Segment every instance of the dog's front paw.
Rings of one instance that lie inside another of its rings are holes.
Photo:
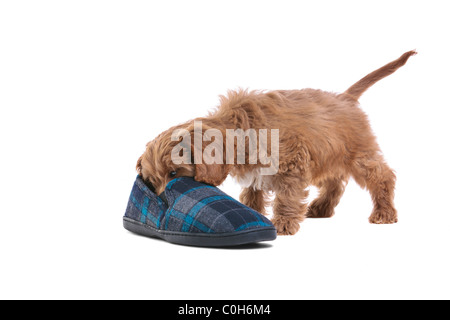
[[[277,230],[278,235],[292,235],[296,234],[299,230],[300,226],[299,222],[295,219],[283,217],[281,216],[277,216],[272,219],[272,223],[273,223]]]
[[[398,217],[396,209],[392,208],[387,208],[389,209],[378,209],[374,210],[369,218],[369,222],[373,224],[393,224],[398,222]]]
[[[310,205],[308,208],[307,215],[308,218],[329,218],[333,216],[334,216],[334,209],[329,203],[325,203],[314,200]]]

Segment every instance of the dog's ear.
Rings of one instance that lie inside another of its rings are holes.
[[[144,155],[140,156],[137,162],[136,167],[136,171],[137,171],[139,175],[141,175],[142,165],[142,160],[143,156]]]
[[[232,166],[225,163],[225,147],[226,143],[222,131],[214,128],[203,123],[201,129],[194,130],[193,126],[188,129],[190,132],[192,137],[191,142],[192,158],[195,168],[194,180],[206,183],[215,186],[221,185],[228,175]],[[197,139],[197,145],[195,142]]]
[[[215,186],[222,184],[228,175],[230,170],[230,166],[225,164],[207,164],[203,163],[201,164],[196,164],[195,167],[196,168],[195,177],[194,177],[196,181],[203,182]]]

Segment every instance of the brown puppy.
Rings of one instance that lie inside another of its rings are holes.
[[[211,128],[219,130],[225,138],[227,129],[279,129],[279,171],[273,175],[260,175],[260,169],[265,167],[262,163],[250,164],[248,149],[245,154],[246,163],[237,164],[225,161],[226,152],[218,163],[174,164],[171,157],[173,149],[180,141],[173,141],[172,134],[176,129],[186,129],[195,141],[194,120],[169,129],[147,144],[147,149],[137,162],[137,170],[143,178],[154,186],[158,194],[162,192],[169,181],[180,176],[192,176],[197,180],[217,186],[230,174],[245,186],[240,198],[241,202],[264,214],[268,192],[275,192],[273,223],[281,235],[294,235],[299,229],[299,224],[307,217],[332,217],[351,175],[361,187],[369,189],[374,206],[369,222],[379,224],[397,223],[397,214],[393,201],[396,175],[386,163],[370,127],[366,114],[359,108],[358,99],[373,84],[396,71],[416,52],[411,50],[398,59],[367,75],[340,95],[313,89],[261,92],[240,90],[228,93],[227,97],[222,96],[220,106],[206,117],[195,120],[202,121],[201,135]],[[309,185],[317,186],[321,193],[309,206],[306,202]],[[197,148],[205,149],[207,143],[192,145],[193,152]],[[236,144],[233,149],[236,156]]]

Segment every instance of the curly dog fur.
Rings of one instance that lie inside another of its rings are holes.
[[[241,90],[229,92],[227,96],[221,96],[220,106],[206,117],[195,119],[203,122],[203,132],[210,128],[219,129],[225,137],[226,129],[279,129],[279,172],[271,176],[260,176],[258,170],[263,164],[208,164],[188,164],[174,165],[171,159],[171,152],[178,141],[171,141],[171,134],[175,129],[184,128],[194,135],[193,120],[169,129],[147,144],[146,150],[137,162],[137,170],[143,178],[154,186],[158,194],[162,193],[168,182],[177,176],[191,176],[198,180],[216,186],[221,184],[229,174],[239,181],[248,181],[240,197],[241,202],[264,214],[268,202],[268,191],[276,194],[273,203],[273,222],[280,235],[293,235],[299,230],[301,222],[306,218],[331,217],[344,191],[349,178],[353,177],[358,184],[370,192],[374,207],[369,219],[370,223],[381,224],[396,223],[398,219],[394,203],[395,174],[385,161],[370,126],[367,116],[359,107],[358,98],[373,84],[392,73],[405,64],[415,51],[405,53],[398,59],[371,73],[350,87],[346,92],[339,94],[310,89],[284,91],[284,90],[266,92]],[[309,185],[318,186],[320,195],[308,205],[307,200]]]

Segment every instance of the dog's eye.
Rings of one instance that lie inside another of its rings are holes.
[[[169,174],[170,177],[172,178],[176,176],[177,174],[177,172],[175,171],[171,171]]]

